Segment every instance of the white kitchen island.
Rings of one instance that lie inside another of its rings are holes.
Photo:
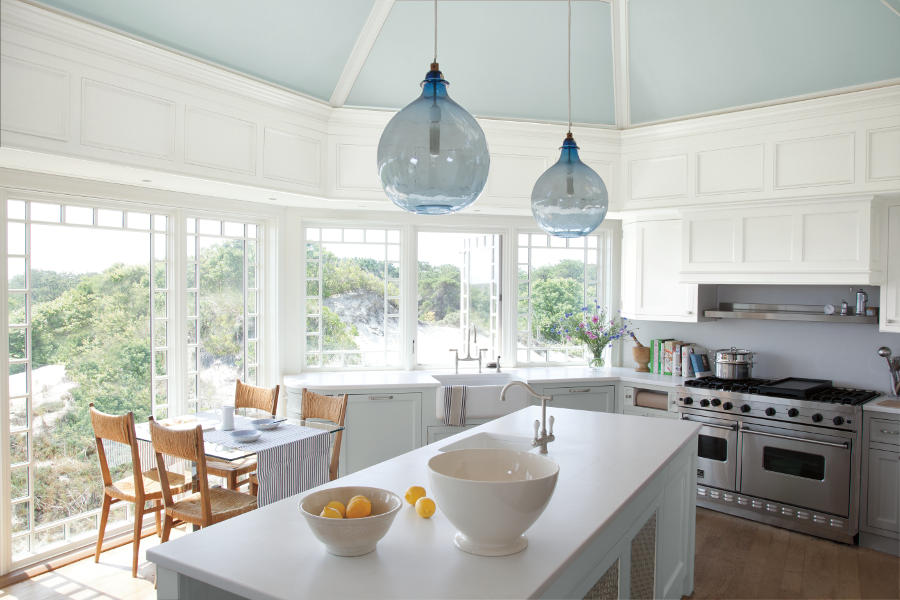
[[[375,551],[362,557],[342,558],[327,554],[323,545],[313,536],[298,509],[299,495],[147,550],[148,559],[157,564],[159,599],[420,598],[487,598],[680,597],[693,591],[697,425],[680,421],[554,408],[547,411],[556,417],[556,441],[550,443],[548,456],[561,465],[557,487],[544,513],[526,533],[529,543],[524,551],[507,557],[482,557],[465,553],[453,545],[454,528],[439,510],[430,520],[419,518],[406,504]],[[529,407],[337,480],[327,486],[368,485],[390,489],[402,496],[408,485],[428,485],[426,461],[447,444],[482,431],[531,437],[534,419],[540,418],[540,407]]]

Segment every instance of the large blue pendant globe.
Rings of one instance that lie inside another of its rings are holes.
[[[472,204],[483,190],[488,174],[490,158],[484,133],[475,119],[447,95],[447,84],[435,62],[422,84],[422,95],[393,116],[383,132],[378,145],[377,160],[378,170],[382,185],[389,198],[400,208],[415,213],[432,215],[454,213]]]
[[[534,217],[542,229],[553,236],[568,238],[588,235],[600,225],[605,217],[608,209],[608,192],[602,178],[592,169],[580,161],[578,154],[578,148],[570,132],[563,143],[560,159],[539,177],[533,189],[531,206]]]

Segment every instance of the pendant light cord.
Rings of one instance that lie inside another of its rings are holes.
[[[438,19],[437,10],[437,0],[434,0],[434,58],[433,62],[437,63],[437,43],[438,27],[437,23]]]
[[[572,94],[571,71],[572,36],[571,28],[572,26],[572,0],[568,0],[568,44],[567,48],[568,52],[567,75],[568,95],[568,133],[571,134],[572,124]]]

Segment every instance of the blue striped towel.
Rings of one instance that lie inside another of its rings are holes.
[[[454,386],[444,386],[444,411],[443,424],[453,426],[465,426],[466,422],[466,403],[467,387],[463,385],[458,385]]]

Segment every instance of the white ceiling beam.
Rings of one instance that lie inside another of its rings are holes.
[[[631,126],[630,107],[629,59],[629,27],[628,6],[629,0],[611,0],[611,28],[613,48],[613,67],[614,89],[615,121],[617,129],[625,129]]]
[[[371,51],[394,4],[394,0],[375,0],[374,3],[340,75],[329,101],[331,106],[338,107],[343,106]]]

